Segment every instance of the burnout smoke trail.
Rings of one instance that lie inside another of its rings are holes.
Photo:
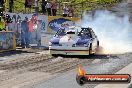
[[[89,27],[93,28],[94,31],[98,38],[100,42],[100,46],[102,46],[104,50],[103,49],[103,54],[117,54],[121,53],[132,52],[132,24],[130,24],[128,20],[128,16],[126,15],[125,15],[122,17],[120,17],[115,14],[108,11],[96,11],[93,18],[88,15],[85,14],[82,19],[80,23],[79,24],[83,27]]]

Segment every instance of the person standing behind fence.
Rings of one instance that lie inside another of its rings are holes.
[[[30,11],[31,14],[32,2],[32,0],[25,0],[25,14],[26,12],[26,8],[30,8],[29,9],[28,13]]]
[[[35,4],[35,12],[38,13],[39,11],[39,0],[34,0]]]
[[[69,8],[66,6],[68,5],[64,6],[63,11],[63,17],[68,17],[69,12]]]
[[[46,7],[47,1],[46,0],[42,0],[42,11],[45,16],[46,13]]]
[[[58,5],[56,0],[54,2],[53,0],[52,7],[52,15],[55,16],[56,16],[57,8]]]
[[[21,29],[22,27],[21,34],[21,44],[22,48],[26,48],[25,47],[29,48],[29,31],[28,22],[28,18],[26,16],[25,18],[21,23]]]
[[[14,12],[14,0],[9,0],[9,12]]]
[[[38,4],[39,0],[35,0],[35,6],[38,7],[38,6],[39,2]]]
[[[25,0],[25,14],[26,12],[27,4],[28,4],[27,0]]]
[[[5,7],[4,8],[5,1],[4,0],[0,0],[0,12],[3,12]]]
[[[11,16],[8,14],[6,14],[5,18],[6,26],[6,30],[10,31],[8,28],[8,27],[12,22]]]
[[[5,30],[6,32],[6,30],[5,27],[6,29],[5,22],[5,21],[3,17],[1,15],[0,18],[0,31]]]
[[[48,1],[46,5],[46,8],[49,16],[51,16],[51,9],[52,5],[51,2]]]
[[[74,15],[74,11],[72,5],[70,5],[69,10],[68,18],[69,17],[73,17]]]

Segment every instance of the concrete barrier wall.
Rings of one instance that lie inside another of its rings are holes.
[[[13,31],[15,33],[17,41],[17,45],[20,45],[21,41],[21,36],[22,38],[21,33],[22,29],[23,30],[21,27],[21,23],[25,18],[26,16],[28,19],[28,21],[30,21],[32,17],[36,16],[37,17],[35,21],[34,19],[34,24],[29,26],[28,24],[29,27],[33,27],[33,30],[31,31],[29,31],[29,35],[27,36],[31,39],[29,39],[30,44],[39,44],[40,46],[41,40],[41,32],[45,32],[47,30],[48,20],[48,16],[44,15],[30,14],[24,14],[18,13],[20,14],[12,13],[8,13],[12,19],[13,21],[13,22],[8,24],[7,28],[9,31]]]
[[[33,16],[37,16],[36,22],[32,25],[33,27],[33,31],[28,34],[30,35],[28,35],[30,39],[30,45],[35,45],[44,46],[48,47],[48,43],[51,37],[52,38],[53,36],[59,28],[68,28],[66,27],[75,25],[75,22],[81,19],[77,18],[64,17],[50,16],[43,15],[31,14],[24,14],[18,13],[20,14],[12,13],[8,13],[11,17],[13,20],[13,22],[8,24],[8,30],[10,31],[14,31],[14,32],[16,36],[17,41],[17,45],[19,45],[21,42],[21,32],[22,28],[21,27],[21,23],[25,18],[26,17],[28,18],[28,22]]]
[[[13,32],[9,31],[8,32],[2,31],[0,33],[0,52],[5,51],[11,50],[15,50],[16,48],[15,36]]]

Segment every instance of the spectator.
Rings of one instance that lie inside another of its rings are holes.
[[[21,31],[21,44],[22,48],[26,48],[25,47],[29,48],[29,31],[28,22],[28,18],[26,16],[25,19],[22,21],[21,26],[22,30]]]
[[[25,14],[26,12],[26,8],[30,8],[29,9],[28,13],[30,11],[31,14],[32,1],[33,0],[25,0]]]
[[[17,17],[17,21],[18,23],[21,18],[21,16],[19,14]]]
[[[6,20],[5,18],[6,22],[7,23],[12,23],[12,20],[9,14],[6,14]]]
[[[66,4],[63,9],[63,17],[67,17],[69,13],[69,9]]]
[[[3,12],[5,7],[4,8],[5,1],[4,0],[0,0],[0,12]]]
[[[57,5],[57,0],[55,0],[52,4],[52,15],[55,16],[56,16],[57,9],[58,3]]]
[[[9,0],[9,12],[14,12],[14,0]]]
[[[47,1],[46,0],[42,0],[42,11],[45,16],[46,13],[46,7]]]
[[[0,17],[0,31],[5,30],[6,32],[6,30],[5,27],[6,29],[5,22],[5,21],[1,15]]]
[[[32,36],[34,35],[34,17],[32,15],[32,17],[28,22],[29,32],[28,36],[30,41],[31,44],[33,40],[34,40]]]
[[[38,4],[39,0],[35,0],[35,12],[38,12],[39,10],[39,2]]]
[[[38,4],[39,0],[35,0],[35,6],[38,7]]]
[[[26,14],[27,3],[28,5],[28,0],[25,0],[25,12]]]
[[[3,1],[5,0],[0,0],[0,6],[3,6],[5,2]]]
[[[51,9],[52,5],[51,2],[48,1],[46,5],[46,8],[49,16],[51,16]]]
[[[32,17],[29,21],[28,23],[29,27],[29,32],[33,32],[35,30],[33,29],[34,23],[34,17]]]
[[[69,17],[73,17],[74,15],[74,11],[72,5],[70,5],[69,10],[69,14],[68,15]]]
[[[17,21],[17,25],[16,23],[17,28],[15,29],[17,29],[16,32],[16,40],[17,46],[21,46],[21,17],[19,15],[16,17]]]

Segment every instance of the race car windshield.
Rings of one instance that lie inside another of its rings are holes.
[[[65,29],[59,29],[55,35],[56,36],[64,36],[66,34]]]
[[[82,28],[82,29],[78,34],[78,36],[84,36],[91,37],[91,34],[89,29],[87,28]]]

